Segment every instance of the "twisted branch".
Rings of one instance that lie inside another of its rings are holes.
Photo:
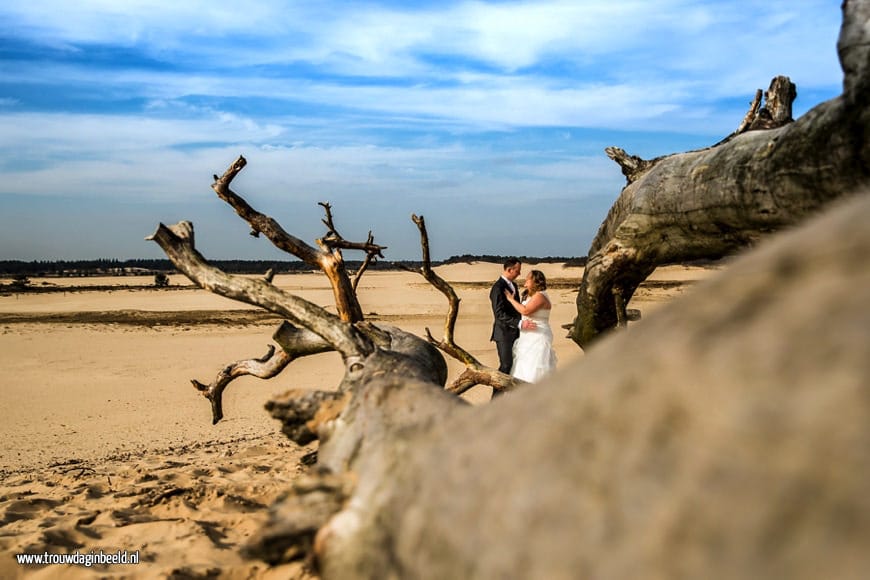
[[[222,401],[223,392],[232,381],[242,376],[253,376],[263,379],[269,379],[280,373],[296,357],[282,350],[276,350],[275,345],[269,345],[267,353],[263,357],[238,361],[229,364],[222,369],[212,383],[206,385],[194,379],[190,381],[196,389],[206,398],[210,401],[212,412],[212,423],[216,424],[223,418]]]
[[[429,283],[448,298],[448,310],[444,327],[444,337],[440,341],[434,338],[429,328],[425,329],[428,341],[450,356],[466,365],[466,370],[454,383],[447,387],[448,391],[458,395],[479,384],[487,385],[498,391],[510,390],[525,382],[483,364],[470,353],[455,342],[454,337],[455,324],[458,317],[460,300],[451,285],[437,274],[431,267],[431,261],[428,234],[426,229],[424,217],[412,213],[412,220],[417,226],[420,232],[422,253],[422,265],[419,272]]]
[[[260,358],[237,361],[223,368],[212,383],[206,385],[194,379],[190,381],[211,403],[214,425],[223,418],[222,403],[223,392],[232,381],[242,376],[252,376],[262,379],[268,379],[276,376],[293,361],[302,357],[330,351],[334,349],[314,332],[298,328],[284,320],[272,337],[281,348],[277,351],[274,346],[269,344],[267,354]]]
[[[317,242],[330,250],[337,250],[348,249],[362,251],[383,258],[382,251],[388,248],[383,246],[374,243],[374,239],[371,231],[368,232],[368,237],[366,242],[355,242],[347,240],[337,231],[332,214],[332,206],[327,202],[320,202],[317,204],[323,207],[326,215],[322,221],[327,228],[327,234]]]
[[[215,181],[211,186],[217,195],[235,209],[236,213],[252,227],[251,235],[258,237],[261,232],[278,248],[298,257],[312,267],[320,267],[321,257],[321,252],[285,231],[276,220],[255,210],[242,198],[230,189],[230,184],[235,177],[248,163],[242,155],[230,166],[221,177],[214,176]]]
[[[373,234],[369,230],[366,242],[353,242],[346,240],[340,235],[335,226],[332,214],[332,206],[327,202],[318,202],[325,210],[325,217],[322,221],[327,228],[327,234],[317,241],[320,246],[329,251],[340,255],[341,249],[364,251],[366,256],[361,266],[354,275],[352,282],[352,288],[355,294],[360,280],[370,264],[378,258],[383,258],[383,251],[388,247],[375,244]]]
[[[323,271],[331,283],[338,315],[343,321],[353,323],[363,320],[363,314],[339,250],[343,247],[348,249],[381,250],[385,248],[379,246],[353,243],[344,241],[335,230],[328,204],[322,204],[327,210],[327,226],[329,230],[325,239],[317,241],[324,249],[320,250],[309,245],[285,231],[276,220],[255,210],[243,199],[230,189],[231,182],[248,162],[241,155],[220,178],[216,176],[212,187],[219,197],[232,206],[236,211],[252,228],[252,235],[257,236],[262,233],[278,248],[298,257],[306,263]]]
[[[335,350],[339,352],[348,364],[371,353],[374,347],[371,341],[351,325],[317,305],[280,289],[264,280],[229,275],[210,265],[194,247],[193,225],[187,221],[170,226],[160,224],[156,232],[147,239],[158,243],[176,267],[189,278],[201,287],[222,296],[257,306],[280,315],[296,325],[306,328],[319,336]]]

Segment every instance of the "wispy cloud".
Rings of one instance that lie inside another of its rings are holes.
[[[798,115],[821,100],[838,94],[842,76],[834,52],[841,12],[828,1],[664,0],[659,2],[583,0],[423,2],[352,1],[296,2],[275,0],[244,4],[210,1],[9,0],[0,7],[0,149],[4,170],[0,193],[20,201],[28,196],[168,201],[202,190],[204,178],[240,153],[250,156],[259,192],[307,192],[299,197],[367,195],[398,204],[437,199],[452,205],[477,200],[487,212],[524,202],[533,194],[547,200],[596,199],[617,195],[623,177],[601,152],[604,145],[620,145],[635,153],[652,156],[713,143],[737,126],[756,88],[765,88],[773,75],[786,74],[799,86]],[[583,253],[582,242],[570,251],[553,248],[553,253]],[[361,205],[362,219],[379,220]]]

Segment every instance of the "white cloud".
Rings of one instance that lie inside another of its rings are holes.
[[[317,215],[316,201],[335,198],[353,208],[354,219],[370,226],[379,222],[366,208],[378,203],[382,212],[434,211],[471,198],[485,208],[519,204],[533,196],[554,201],[616,194],[625,181],[614,164],[588,147],[544,143],[556,130],[530,144],[521,142],[538,128],[648,131],[651,136],[606,144],[671,153],[674,134],[710,136],[710,144],[737,126],[756,88],[766,88],[772,76],[786,73],[803,91],[837,92],[841,77],[835,49],[840,13],[830,0],[660,0],[447,1],[397,8],[370,2],[264,0],[246,4],[209,0],[174,1],[150,0],[7,0],[0,9],[7,35],[33,45],[69,51],[52,64],[50,49],[38,62],[3,56],[3,82],[21,92],[0,99],[0,158],[5,159],[0,194],[87,196],[107,200],[177,201],[210,198],[211,173],[220,173],[240,153],[252,161],[236,184],[268,209],[305,206]],[[93,44],[99,45],[99,58],[87,62]],[[41,92],[29,102],[27,90]],[[798,100],[803,110],[815,104]]]
[[[497,3],[466,1],[400,9],[381,7],[374,3],[338,2],[298,3],[282,1],[263,1],[246,4],[197,0],[187,2],[86,0],[74,3],[57,0],[34,0],[26,2],[11,1],[1,9],[21,33],[33,32],[42,41],[119,43],[124,46],[136,45],[157,54],[170,50],[194,59],[203,56],[241,65],[304,62],[331,72],[367,76],[451,74],[442,67],[420,60],[420,56],[450,56],[490,64],[507,73],[551,59],[584,64],[598,61],[602,72],[612,69],[618,76],[622,58],[639,58],[653,69],[674,70],[680,67],[715,78],[718,74],[780,59],[812,66],[830,64],[834,48],[829,37],[820,47],[819,24],[836,25],[841,15],[827,0],[811,0],[797,4],[782,0],[769,2],[662,0],[654,3],[645,1],[555,0]],[[818,81],[830,82],[832,72]]]
[[[160,200],[183,199],[208,191],[212,173],[221,173],[238,154],[246,155],[252,163],[236,183],[248,184],[260,199],[279,198],[311,201],[334,195],[396,195],[459,199],[467,195],[520,196],[534,180],[548,181],[543,189],[558,197],[566,184],[576,180],[597,184],[612,188],[617,170],[600,158],[587,158],[568,153],[542,158],[539,150],[491,150],[486,147],[470,148],[457,143],[415,148],[366,145],[318,145],[273,146],[263,143],[269,133],[238,119],[205,119],[180,122],[149,119],[127,119],[121,124],[114,116],[98,116],[26,114],[0,117],[0,154],[18,159],[4,169],[4,179],[0,184],[0,194],[85,196],[111,199]],[[187,143],[202,143],[217,142],[190,149],[181,146]],[[233,142],[221,144],[220,135],[233,135]]]

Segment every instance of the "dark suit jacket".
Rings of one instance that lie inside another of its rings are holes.
[[[508,301],[503,293],[510,288],[504,278],[500,277],[491,288],[490,295],[494,319],[491,341],[513,341],[517,339],[519,335],[519,323],[521,316]],[[514,298],[519,302],[519,293],[516,283],[514,283]]]

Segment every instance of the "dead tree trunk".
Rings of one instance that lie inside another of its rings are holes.
[[[613,287],[620,287],[622,298],[627,304],[639,284],[659,265],[703,258],[720,258],[756,242],[760,237],[800,221],[834,199],[855,190],[870,179],[870,147],[866,136],[870,128],[867,81],[870,77],[866,31],[867,9],[863,1],[844,3],[845,18],[837,49],[845,75],[843,95],[819,105],[796,121],[791,123],[791,104],[795,96],[794,85],[784,77],[775,77],[767,93],[766,105],[760,109],[758,97],[737,132],[712,148],[659,158],[648,162],[611,147],[607,153],[622,166],[628,182],[603,222],[588,252],[588,260],[577,298],[577,315],[570,335],[583,349],[619,322]]]
[[[387,475],[393,459],[391,452],[382,454],[403,431],[410,438],[437,426],[464,402],[454,395],[469,387],[467,375],[449,391],[444,389],[448,370],[438,348],[460,359],[476,372],[477,382],[508,391],[518,382],[481,364],[452,340],[458,309],[458,299],[450,286],[431,271],[428,254],[428,239],[422,218],[413,217],[421,232],[425,263],[422,275],[451,297],[443,341],[437,341],[429,334],[428,341],[393,327],[378,327],[363,321],[354,289],[364,268],[359,271],[353,284],[343,267],[340,248],[366,249],[369,258],[381,248],[373,244],[371,233],[366,244],[356,245],[346,242],[336,233],[329,205],[324,204],[329,241],[319,240],[324,249],[319,252],[284,231],[275,221],[259,213],[229,189],[229,182],[246,164],[240,157],[221,178],[216,178],[215,190],[259,233],[265,233],[275,245],[320,266],[327,273],[335,291],[339,316],[272,285],[272,274],[260,280],[228,275],[210,265],[195,248],[193,225],[186,221],[169,227],[161,224],[150,239],[159,244],[176,267],[199,286],[221,295],[261,307],[287,318],[272,336],[281,349],[270,347],[266,356],[227,364],[209,386],[194,380],[193,384],[211,403],[214,423],[223,418],[222,401],[223,391],[238,376],[249,375],[271,379],[298,357],[330,351],[340,352],[345,365],[345,375],[337,390],[292,390],[266,406],[273,416],[281,420],[283,433],[301,445],[319,438],[318,467],[321,476],[299,482],[283,505],[281,523],[262,534],[250,552],[271,562],[313,553],[315,535],[340,510],[356,488],[353,473],[375,471]],[[378,480],[388,487],[389,477]]]
[[[252,235],[264,234],[275,246],[296,256],[325,273],[333,289],[338,318],[318,306],[280,290],[272,284],[274,272],[270,270],[261,281],[230,276],[210,266],[194,247],[193,225],[185,221],[170,227],[161,224],[149,239],[157,242],[179,270],[201,287],[224,296],[262,307],[288,318],[272,336],[281,349],[271,346],[264,357],[237,361],[225,366],[209,385],[192,379],[193,386],[211,402],[213,424],[221,420],[223,391],[239,376],[254,376],[265,379],[275,377],[296,358],[336,350],[344,357],[348,373],[340,387],[342,391],[369,375],[358,372],[366,367],[376,375],[404,369],[405,376],[444,385],[446,378],[446,365],[433,346],[465,363],[468,369],[447,390],[457,395],[480,383],[501,391],[510,390],[523,382],[484,365],[454,342],[453,334],[460,303],[451,286],[432,271],[425,223],[422,217],[412,216],[420,231],[424,265],[419,273],[447,296],[449,305],[443,340],[435,340],[427,329],[428,346],[423,346],[420,339],[397,328],[379,328],[365,322],[356,294],[358,282],[368,266],[386,248],[376,244],[370,231],[366,243],[346,241],[336,230],[330,204],[322,202],[328,234],[317,240],[319,250],[286,232],[275,220],[257,211],[230,189],[231,182],[248,163],[240,156],[220,178],[215,174],[213,188],[252,228]],[[303,423],[312,418],[305,414],[325,400],[341,399],[334,395],[293,393],[293,397],[299,400],[298,409],[282,408]],[[367,257],[352,281],[345,267],[342,254],[344,249],[364,251]],[[285,431],[306,439],[314,436],[310,428],[285,427]]]
[[[296,358],[334,350],[341,354],[347,369],[345,380],[339,387],[341,391],[370,374],[382,373],[382,367],[401,369],[410,376],[443,386],[446,380],[446,364],[437,350],[421,339],[396,328],[379,329],[365,322],[355,291],[356,285],[365,268],[361,268],[352,282],[345,268],[341,250],[348,249],[365,251],[367,265],[376,257],[382,257],[383,246],[375,244],[371,232],[366,243],[348,242],[336,231],[330,204],[323,203],[327,234],[317,241],[318,249],[289,234],[273,219],[257,211],[230,189],[231,182],[248,162],[240,156],[221,177],[215,176],[214,191],[225,201],[252,227],[252,235],[264,234],[277,247],[322,270],[330,281],[335,298],[337,317],[319,306],[281,290],[272,284],[272,272],[260,280],[228,275],[210,265],[195,248],[193,226],[190,222],[181,222],[173,226],[160,225],[149,239],[158,243],[176,267],[199,286],[226,297],[261,307],[287,318],[272,337],[282,349],[271,347],[266,356],[232,363],[223,368],[208,386],[193,379],[192,384],[211,402],[213,423],[217,423],[223,416],[222,405],[223,392],[234,379],[247,375],[268,378],[274,377]],[[316,400],[336,398],[315,393],[306,395]],[[316,408],[304,401],[300,401],[300,409]]]
[[[870,272],[870,193],[734,263],[728,271],[647,319],[632,332],[615,334],[545,383],[506,396],[489,406],[457,408],[436,390],[392,374],[362,385],[320,449],[322,475],[309,478],[271,510],[272,521],[251,544],[249,553],[274,561],[299,553],[299,530],[317,528],[313,547],[323,578],[786,578],[804,580],[826,577],[860,580],[870,568],[870,503],[866,491],[870,483]],[[354,429],[351,449],[340,430]]]
[[[420,273],[450,299],[443,340],[438,341],[427,331],[428,341],[394,327],[376,326],[364,321],[355,292],[360,276],[383,247],[376,245],[370,232],[366,243],[347,242],[336,231],[330,205],[323,203],[328,234],[318,241],[319,251],[284,231],[276,221],[258,212],[229,188],[231,181],[247,163],[241,156],[213,186],[220,198],[231,204],[257,235],[264,233],[275,245],[322,269],[332,283],[338,315],[275,287],[271,270],[262,280],[230,275],[211,266],[195,248],[193,225],[185,221],[169,227],[161,224],[149,239],[158,243],[179,270],[201,287],[221,295],[264,308],[287,318],[272,336],[281,349],[270,346],[266,356],[234,362],[224,367],[209,386],[193,379],[193,384],[211,403],[214,424],[223,417],[222,394],[234,379],[247,375],[271,379],[297,358],[329,351],[339,351],[345,364],[345,375],[337,390],[292,390],[266,406],[282,423],[282,431],[299,445],[320,439],[318,468],[333,475],[314,485],[300,484],[297,495],[301,506],[298,519],[287,517],[277,533],[260,539],[259,556],[271,560],[302,554],[311,548],[315,533],[341,506],[345,493],[354,488],[348,474],[364,468],[400,427],[410,432],[436,426],[453,409],[465,405],[456,395],[476,384],[486,384],[498,390],[512,390],[520,381],[483,365],[452,340],[460,302],[451,286],[431,270],[424,218],[412,216],[420,231],[425,263]],[[341,249],[363,250],[368,256],[352,282],[344,266]],[[439,349],[465,363],[469,369],[446,391],[447,368]],[[415,384],[416,388],[392,388],[383,381],[388,377]]]
[[[441,388],[446,378],[444,361],[433,344],[409,334],[330,313],[261,281],[231,278],[209,267],[194,249],[190,224],[159,228],[154,237],[180,269],[207,289],[278,312],[295,326],[285,350],[299,338],[303,350],[324,344],[341,353],[347,370],[340,391],[289,395],[271,403],[271,411],[297,441],[319,437],[318,468],[271,508],[271,522],[249,543],[248,554],[273,562],[313,553],[324,578],[544,578],[575,577],[606,578],[862,578],[870,566],[870,501],[865,491],[870,485],[870,362],[865,348],[870,341],[870,193],[734,263],[729,270],[646,321],[633,332],[615,335],[546,383],[513,393],[482,409],[468,406]],[[753,171],[799,182],[785,204],[763,179],[756,196],[746,166],[731,167],[747,189],[723,198],[722,220],[756,214],[759,198],[770,200],[767,223],[778,227],[835,195],[826,184],[819,193],[800,183],[834,177],[846,188],[867,165],[866,118],[847,94],[866,89],[867,79],[849,79],[868,62],[870,0],[847,1],[839,51],[847,79],[844,95],[809,114],[830,134],[833,160],[814,158],[781,128],[769,151],[754,134],[740,135],[699,162],[749,164]],[[684,166],[683,177],[700,193],[699,175],[728,173],[724,168],[695,163]],[[814,124],[804,121],[802,132],[815,147],[820,138]],[[619,294],[627,301],[635,287],[618,278]],[[655,190],[655,166],[638,178]],[[614,230],[630,230],[641,222],[619,220]],[[851,170],[847,177],[831,176],[832,167]],[[775,167],[767,171],[755,156],[764,157]],[[677,175],[660,175],[675,188]],[[700,213],[715,211],[703,200]],[[636,188],[634,197],[654,196]]]
[[[870,562],[864,546],[870,538],[870,504],[864,491],[869,483],[870,374],[865,346],[870,342],[869,196],[737,262],[724,274],[628,334],[616,335],[546,384],[523,391],[484,408],[459,408],[426,385],[392,373],[360,384],[342,413],[320,425],[322,472],[272,508],[272,522],[252,543],[248,552],[273,562],[299,553],[296,538],[317,534],[311,545],[324,578],[420,577],[653,577],[862,577]],[[759,232],[790,223],[863,179],[867,156],[864,113],[845,96],[812,111],[794,135],[752,133],[735,137],[726,150],[694,153],[681,174],[697,194],[720,195],[711,181],[705,190],[700,174],[725,176],[730,166],[741,186],[724,198],[721,211],[699,196],[699,213],[720,213],[697,224],[729,239],[754,239],[754,232],[728,224],[752,222]],[[867,41],[848,42],[848,30],[864,30],[870,2],[848,2],[840,53],[847,73],[858,52],[866,63]],[[775,175],[789,182],[787,199],[780,200],[780,190],[763,186]],[[824,155],[810,156],[824,132],[830,138]],[[654,168],[640,178],[654,190]],[[622,295],[629,298],[634,286],[621,279]],[[677,172],[661,176],[676,187]],[[834,192],[825,180],[834,180],[843,190]],[[674,216],[694,214],[688,206]],[[656,255],[672,253],[667,243]]]

